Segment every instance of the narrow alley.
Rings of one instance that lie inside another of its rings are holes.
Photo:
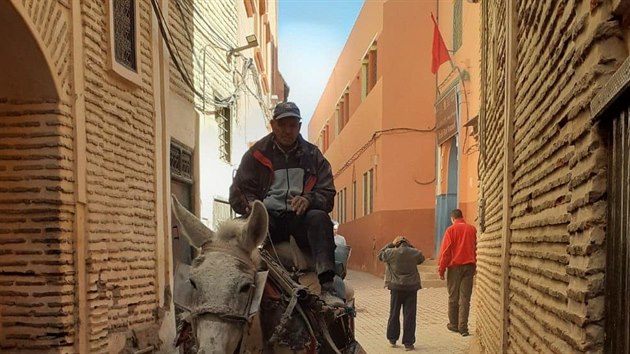
[[[416,340],[414,352],[442,354],[473,354],[476,328],[474,310],[471,311],[469,325],[472,336],[464,337],[446,330],[448,293],[445,287],[421,289],[418,294],[418,300]],[[385,334],[389,310],[389,291],[383,288],[383,280],[373,275],[357,271],[349,271],[346,279],[355,289],[356,306],[357,310],[356,324],[357,338],[368,354],[380,354],[405,352],[405,348],[400,345],[393,349],[386,339]]]

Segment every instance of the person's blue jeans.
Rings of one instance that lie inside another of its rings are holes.
[[[402,344],[406,346],[414,344],[416,340],[415,336],[416,326],[417,298],[417,290],[390,290],[390,313],[387,326],[387,339],[391,342],[396,342],[400,336],[400,313],[402,307],[403,317],[403,329]]]

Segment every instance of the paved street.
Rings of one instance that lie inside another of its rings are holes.
[[[357,338],[368,354],[397,353],[404,353],[404,347],[391,348],[385,337],[386,326],[389,310],[389,291],[383,288],[383,280],[370,274],[356,271],[349,271],[346,278],[355,289],[355,293],[357,312],[356,324],[357,332]],[[430,353],[452,353],[459,354],[470,353],[469,348],[474,344],[475,317],[472,311],[469,324],[471,336],[463,337],[446,329],[447,317],[447,293],[446,288],[428,288],[419,291],[415,352]]]

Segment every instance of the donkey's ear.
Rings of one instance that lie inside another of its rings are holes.
[[[263,203],[259,201],[255,201],[252,205],[252,209],[244,228],[242,237],[243,237],[242,243],[244,248],[248,251],[252,251],[263,241],[267,234],[268,230],[268,215],[265,207]]]
[[[172,195],[172,210],[181,228],[180,232],[184,235],[191,245],[198,248],[206,242],[214,238],[214,232],[204,225],[197,217],[182,206],[174,195]]]

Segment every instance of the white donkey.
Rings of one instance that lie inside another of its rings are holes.
[[[341,353],[338,349],[326,350],[326,346],[318,347],[312,335],[315,331],[311,325],[301,319],[309,317],[301,311],[303,317],[292,317],[290,323],[285,320],[283,332],[289,331],[313,338],[310,342],[300,348],[291,349],[274,340],[269,343],[269,338],[274,330],[283,326],[281,317],[286,307],[275,307],[262,315],[263,319],[259,322],[259,317],[251,318],[252,298],[259,298],[264,283],[256,285],[258,255],[257,248],[266,236],[268,231],[268,214],[262,202],[255,201],[249,216],[224,222],[216,233],[205,226],[202,222],[189,212],[173,197],[173,212],[181,226],[183,235],[201,252],[193,261],[189,274],[189,282],[192,287],[189,306],[192,319],[192,331],[197,343],[198,353],[208,354],[257,353],[307,353],[322,352]],[[351,331],[345,343],[350,343],[342,353],[363,353],[362,349],[355,340]],[[346,321],[343,325],[353,322],[352,315],[338,317]],[[330,344],[332,340],[326,327],[326,338]],[[345,327],[355,328],[353,324]]]

